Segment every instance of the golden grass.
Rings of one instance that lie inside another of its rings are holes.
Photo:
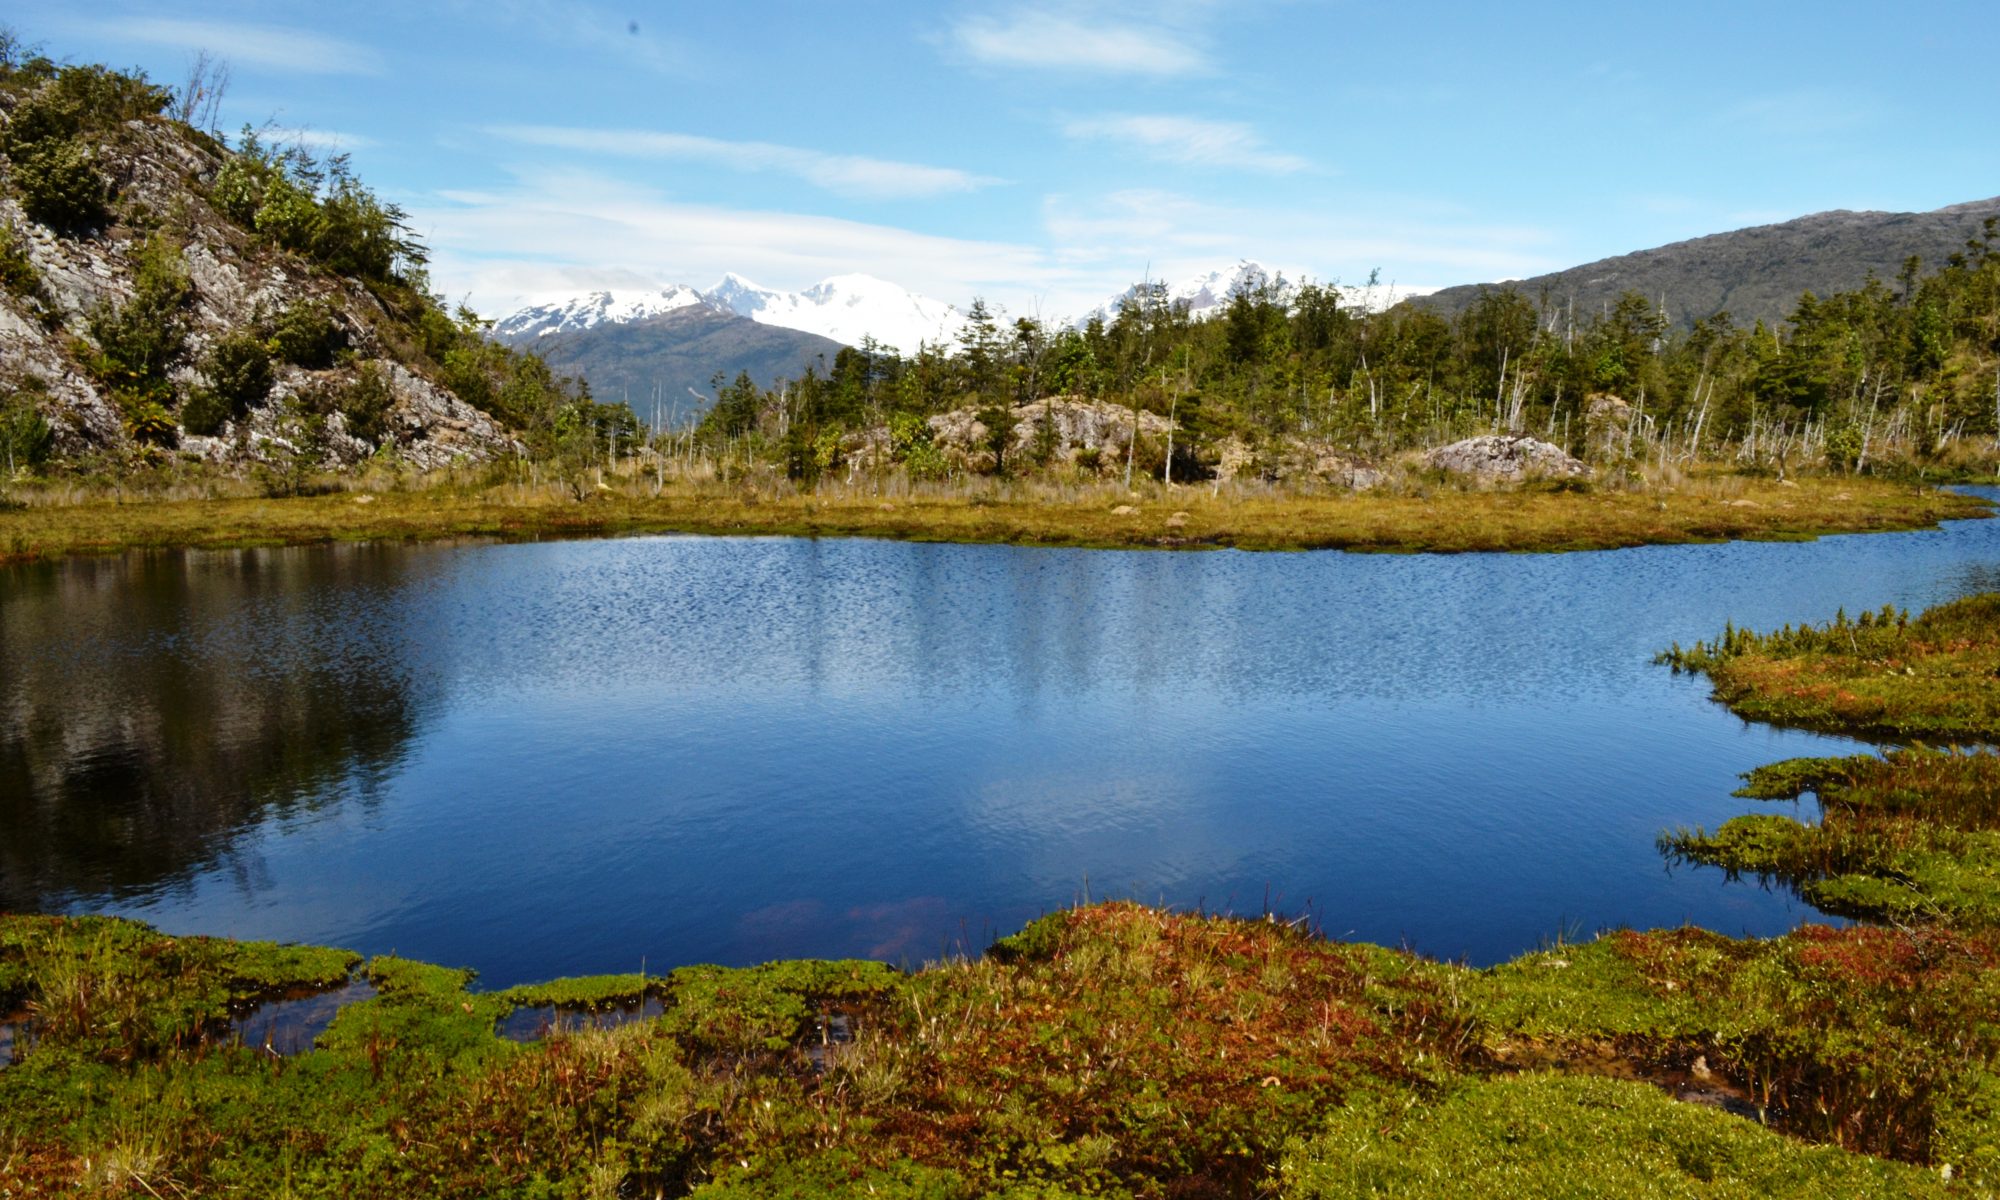
[[[1393,492],[1293,494],[1257,490],[1165,489],[1154,483],[1135,493],[1100,486],[994,485],[972,488],[840,485],[802,494],[782,485],[669,484],[657,493],[647,479],[629,478],[577,500],[556,488],[511,485],[331,494],[290,498],[98,499],[0,508],[0,563],[146,548],[235,546],[462,537],[532,538],[667,532],[727,535],[855,536],[928,541],[1132,548],[1336,549],[1393,552],[1561,551],[1728,539],[1799,539],[1825,534],[1933,527],[1941,519],[1989,515],[1984,502],[1903,483],[1849,477],[1803,478],[1791,483],[1715,472],[1638,490],[1472,490],[1418,486]]]

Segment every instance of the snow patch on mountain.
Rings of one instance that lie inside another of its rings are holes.
[[[953,345],[965,319],[954,306],[913,293],[876,277],[856,273],[834,276],[796,293],[764,288],[731,272],[704,294],[708,302],[733,313],[766,324],[818,334],[854,347],[867,338],[907,355],[914,355],[921,344]]]
[[[642,321],[698,305],[776,327],[818,334],[850,346],[859,346],[866,338],[910,356],[923,344],[954,346],[964,319],[955,307],[911,292],[887,281],[861,274],[836,275],[797,293],[768,289],[731,272],[705,293],[682,284],[656,291],[600,291],[524,308],[495,323],[493,336],[512,342],[530,341],[539,336],[587,329],[599,324]]]
[[[504,340],[515,341],[590,328],[601,323],[628,323],[707,303],[701,293],[683,284],[655,291],[637,290],[601,290],[547,304],[524,308],[498,321],[492,328],[493,335]]]

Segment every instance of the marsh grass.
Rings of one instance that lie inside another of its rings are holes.
[[[1541,1046],[1554,1064],[1606,1046],[1638,1063],[1686,1068],[1696,1056],[1758,1095],[1792,1136],[1989,1179],[2000,1158],[1991,1111],[1981,1106],[2000,1033],[1971,1019],[1995,1005],[1994,946],[1976,937],[1917,931],[1809,929],[1771,942],[1742,942],[1696,931],[1614,935],[1556,946],[1484,972],[1375,947],[1334,943],[1286,921],[1202,917],[1114,902],[1053,913],[978,958],[953,958],[908,975],[874,963],[794,962],[755,968],[686,967],[644,985],[665,1003],[661,1017],[610,1029],[564,1029],[525,1047],[494,1036],[494,1021],[520,997],[628,997],[636,976],[581,979],[491,993],[469,990],[470,973],[389,957],[367,964],[378,997],[346,1005],[317,1049],[281,1062],[235,1045],[157,1043],[129,1062],[86,1054],[92,1035],[56,1037],[0,1077],[0,1160],[31,1193],[93,1186],[103,1194],[355,1196],[813,1194],[865,1191],[898,1196],[1324,1194],[1352,1163],[1395,1163],[1482,1178],[1458,1156],[1475,1152],[1530,1181],[1564,1161],[1583,1194],[1611,1194],[1625,1177],[1603,1139],[1657,1131],[1659,1143],[1752,1179],[1797,1179],[1847,1195],[1850,1180],[1921,1184],[1921,1172],[1810,1145],[1717,1112],[1685,1113],[1644,1082],[1517,1079],[1520,1046]],[[144,926],[0,918],[7,946],[75,939],[77,957],[157,940]],[[102,961],[125,988],[187,1008],[200,981],[141,953]],[[1521,1101],[1536,1138],[1508,1140],[1464,1104],[1477,1095]],[[856,1035],[814,1064],[807,1045],[831,1011],[849,1015]]]
[[[1782,802],[1815,795],[1820,819],[1810,825],[1777,813],[1737,816],[1713,831],[1680,828],[1663,836],[1659,845],[1670,860],[1705,864],[1790,885],[1811,904],[1840,915],[1904,922],[1941,922],[1970,929],[2000,927],[2000,757],[1987,750],[1934,749],[1914,744],[1873,755],[1785,760],[1754,769],[1737,795]],[[1716,640],[1667,651],[1660,661],[1711,677],[1717,698],[1746,718],[1865,736],[1993,743],[2000,733],[2000,594],[1984,594],[1940,605],[1914,619],[1892,609],[1763,633],[1728,628]]]
[[[1284,491],[1257,485],[1169,489],[1152,482],[1131,493],[1103,482],[972,480],[942,483],[865,479],[802,491],[780,476],[682,482],[656,489],[642,474],[610,474],[577,497],[565,487],[516,479],[503,471],[445,477],[414,488],[406,479],[346,480],[326,494],[278,498],[234,494],[218,483],[212,493],[179,500],[54,488],[0,513],[0,563],[147,548],[248,546],[366,539],[517,538],[672,532],[739,535],[858,536],[927,541],[1142,548],[1340,549],[1378,552],[1555,551],[1742,538],[1800,539],[1826,534],[1930,527],[1942,519],[1987,515],[1983,502],[1929,488],[1866,478],[1807,478],[1792,486],[1753,476],[1698,472],[1675,486],[1565,490],[1536,484],[1501,491],[1439,486],[1419,480],[1369,493]]]

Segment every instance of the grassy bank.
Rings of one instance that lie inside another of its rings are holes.
[[[344,1006],[311,1051],[288,1059],[229,1039],[227,1019],[260,996],[322,986],[341,954],[163,936],[129,922],[21,917],[0,921],[0,1008],[25,1005],[42,1023],[26,1056],[0,1074],[0,1194],[391,1196],[895,1195],[900,1196],[1654,1196],[1982,1194],[2000,1169],[2000,1037],[1992,939],[1934,931],[1812,928],[1769,942],[1739,942],[1694,930],[1608,936],[1478,972],[1372,946],[1335,944],[1280,922],[1199,917],[1113,903],[1056,914],[999,943],[989,955],[902,974],[872,963],[788,962],[753,969],[684,968],[659,979],[574,980],[498,993],[467,991],[468,973],[383,957],[364,966],[378,994]],[[651,994],[662,1015],[610,1029],[558,1029],[527,1045],[494,1036],[494,1023],[520,1004],[626,1002]],[[1671,1098],[1728,1096],[1747,1117]]]
[[[1570,491],[1539,487],[1486,491],[1441,486],[1392,492],[1283,494],[1259,490],[1163,489],[1150,484],[1144,492],[1019,485],[963,489],[903,487],[887,494],[857,486],[802,493],[783,487],[671,484],[657,493],[634,477],[577,498],[561,489],[512,485],[347,492],[277,499],[247,497],[82,499],[66,503],[44,495],[0,510],[0,563],[146,548],[213,547],[470,536],[525,538],[661,532],[868,537],[931,541],[1140,548],[1338,549],[1387,552],[1556,551],[1744,538],[1799,539],[1826,534],[1930,527],[1943,519],[1987,515],[1984,503],[1922,487],[1864,477],[1807,477],[1789,482],[1730,474],[1696,474],[1668,486]]]
[[[2000,595],[1988,593],[1939,606],[1916,617],[1891,610],[1765,634],[1729,629],[1711,643],[1670,650],[1662,660],[1712,679],[1716,698],[1749,719],[1902,742],[1884,754],[1789,760],[1752,771],[1739,796],[1789,802],[1810,794],[1818,800],[1822,818],[1811,825],[1779,813],[1735,817],[1715,831],[1683,829],[1662,841],[1671,856],[1786,882],[1823,910],[1854,916],[1982,929],[2000,928],[2000,757],[1985,749],[1960,751],[1956,744],[1993,745],[2000,737]]]

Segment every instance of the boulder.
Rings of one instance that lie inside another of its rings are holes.
[[[1569,479],[1589,478],[1593,469],[1556,446],[1530,437],[1509,435],[1487,435],[1467,439],[1432,450],[1424,456],[1429,467],[1492,482],[1513,482],[1536,478]]]

